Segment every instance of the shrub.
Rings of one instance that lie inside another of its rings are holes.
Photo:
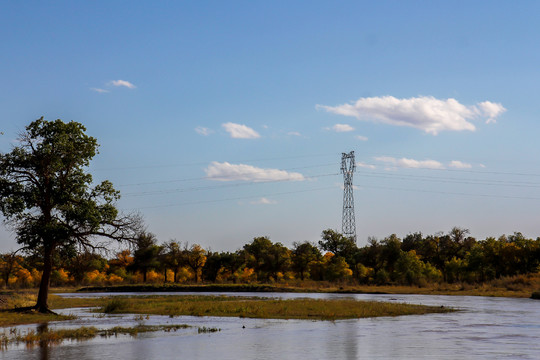
[[[115,297],[109,301],[102,307],[102,311],[105,313],[111,313],[120,312],[125,309],[129,306],[129,302],[127,299]]]

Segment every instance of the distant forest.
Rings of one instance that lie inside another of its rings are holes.
[[[434,283],[451,282],[481,283],[502,277],[539,272],[540,261],[540,238],[529,239],[518,233],[480,240],[471,237],[468,230],[456,227],[449,232],[425,236],[420,233],[409,234],[402,239],[393,234],[381,240],[370,237],[366,246],[358,247],[353,239],[346,237],[334,230],[324,230],[317,244],[310,242],[297,242],[290,249],[278,242],[273,242],[267,237],[257,237],[235,252],[217,252],[206,250],[197,244],[181,243],[173,240],[160,244],[152,233],[141,234],[132,245],[108,258],[97,249],[83,250],[67,246],[60,249],[55,256],[51,282],[52,286],[131,284],[136,283],[268,283],[306,280],[381,285],[393,284],[423,286]],[[42,259],[37,252],[23,254],[16,252],[0,254],[0,273],[2,286],[10,288],[38,287],[43,266]]]

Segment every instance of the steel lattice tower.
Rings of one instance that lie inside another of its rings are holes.
[[[344,236],[354,239],[356,242],[356,236],[355,215],[354,208],[353,185],[353,174],[356,168],[354,150],[349,153],[342,153],[341,171],[344,176],[344,191],[343,204],[342,227],[342,232]]]

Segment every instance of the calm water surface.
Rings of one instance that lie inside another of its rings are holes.
[[[142,334],[135,338],[124,336],[113,338],[102,338],[79,342],[65,342],[61,345],[34,348],[14,347],[0,353],[0,359],[145,359],[367,359],[540,359],[540,302],[527,299],[412,295],[374,295],[245,293],[225,295],[242,296],[263,296],[288,298],[301,297],[324,298],[352,297],[363,300],[389,301],[452,307],[462,310],[454,313],[335,321],[285,320],[273,320],[184,316],[172,318],[165,316],[152,316],[143,322],[148,325],[165,324],[189,324],[195,327],[168,333],[161,332]],[[131,315],[96,317],[85,309],[69,309],[64,312],[80,315],[78,320],[59,323],[50,323],[49,327],[63,327],[94,326],[101,328],[116,326],[133,326],[139,322]],[[221,332],[206,334],[197,334],[198,326],[219,327]],[[64,296],[110,296],[111,294],[66,294]]]

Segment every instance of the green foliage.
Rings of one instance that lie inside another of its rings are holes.
[[[340,233],[331,229],[327,229],[322,232],[322,240],[319,241],[319,245],[323,250],[328,251],[332,253],[345,259],[351,259],[354,255],[357,249],[354,239],[346,237]]]
[[[37,307],[41,311],[47,311],[48,288],[55,254],[59,248],[68,248],[74,245],[91,246],[91,237],[99,235],[119,240],[129,240],[133,233],[134,218],[119,218],[114,202],[119,198],[119,194],[108,180],[93,186],[92,177],[86,170],[98,147],[96,139],[85,134],[86,129],[80,123],[74,122],[65,123],[61,120],[47,121],[41,118],[29,124],[16,145],[10,153],[0,154],[0,210],[17,233],[17,241],[29,251],[37,252],[43,260],[43,273]]]
[[[157,245],[157,240],[154,234],[150,233],[142,233],[135,239],[135,244],[136,248],[134,252],[134,261],[130,266],[130,270],[139,271],[143,274],[143,281],[146,282],[148,271],[159,268],[161,264],[158,258],[162,248]]]
[[[292,253],[292,268],[300,278],[303,281],[305,277],[309,277],[309,269],[311,263],[322,260],[322,255],[316,246],[307,241],[302,243],[294,243]]]
[[[254,269],[259,280],[266,281],[277,278],[278,274],[288,270],[290,266],[290,250],[280,243],[272,243],[270,239],[266,237],[255,237],[252,243],[244,245],[244,249],[247,266]]]

